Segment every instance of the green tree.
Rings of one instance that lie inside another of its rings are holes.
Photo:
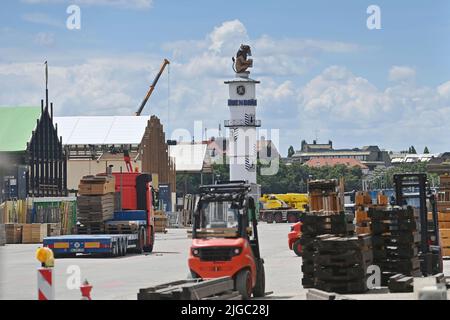
[[[293,147],[294,146],[290,146],[288,149],[288,155],[287,153],[288,158],[292,157],[295,153],[295,151]]]
[[[423,152],[425,154],[429,154],[430,153],[428,148],[426,145]]]
[[[412,154],[417,154],[416,150],[414,146],[411,146],[409,150],[409,153]]]

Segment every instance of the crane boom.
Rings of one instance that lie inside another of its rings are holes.
[[[135,114],[136,116],[140,116],[140,115],[144,108],[154,89],[158,81],[166,66],[166,65],[170,64],[169,60],[165,59],[164,60],[160,68],[160,70],[158,73],[150,86],[148,91],[140,106],[138,110]]]

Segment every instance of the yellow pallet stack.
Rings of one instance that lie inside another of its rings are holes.
[[[372,204],[372,198],[368,192],[357,192],[355,195],[355,208],[356,230],[356,234],[363,234],[370,233],[370,220],[368,216],[368,206]]]
[[[442,175],[440,178],[440,184],[439,191],[437,199],[438,223],[439,224],[440,242],[443,256],[450,256],[450,176],[446,175]]]

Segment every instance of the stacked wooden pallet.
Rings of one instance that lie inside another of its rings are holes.
[[[0,246],[4,246],[6,243],[6,235],[5,224],[0,224]]]
[[[165,233],[167,232],[166,228],[168,223],[166,214],[163,212],[165,211],[157,210],[155,212],[154,222],[155,232],[161,233]]]
[[[353,215],[343,213],[336,213],[308,212],[303,214],[302,219],[302,234],[300,240],[302,247],[302,265],[301,269],[303,274],[302,281],[303,288],[311,288],[315,286],[315,269],[314,258],[317,253],[314,243],[318,236],[325,234],[345,235],[352,235],[354,232]]]
[[[378,193],[376,203],[373,203],[370,194],[367,192],[357,192],[355,196],[355,207],[356,229],[356,234],[366,234],[371,233],[370,224],[370,219],[368,213],[369,208],[386,208],[388,204],[388,197],[382,193]]]
[[[374,263],[380,267],[382,274],[382,285],[388,285],[389,278],[399,273],[409,276],[420,276],[420,263],[418,255],[420,238],[418,231],[419,226],[418,221],[419,211],[411,207],[406,208],[395,207],[387,209],[379,209],[373,208],[369,209],[369,216],[371,220],[371,226],[374,257]]]
[[[83,176],[80,181],[79,186],[78,193],[82,195],[102,195],[115,192],[115,181],[114,176],[100,175],[92,176],[94,175]]]
[[[5,224],[6,238],[6,243],[9,244],[17,244],[22,242],[22,224],[7,223],[9,224]]]
[[[78,211],[77,218],[79,222],[83,224],[96,223],[100,223],[109,220],[113,218],[114,210],[114,194],[110,193],[105,195],[84,195],[78,196],[77,201],[77,207]]]
[[[310,211],[337,212],[343,211],[343,202],[339,194],[339,189],[338,184],[336,180],[314,180],[308,182],[310,207]]]
[[[438,221],[442,252],[442,255],[447,257],[450,256],[450,176],[446,175],[442,175],[440,178],[440,186],[437,201]]]
[[[47,224],[44,224],[34,223],[32,224],[24,224],[22,227],[22,243],[26,244],[27,243],[42,243],[44,238],[47,236]]]
[[[77,218],[80,223],[85,225],[94,223],[94,224],[103,222],[112,219],[113,217],[115,205],[115,180],[113,176],[100,175],[94,176],[89,175],[82,178],[79,185],[79,195],[77,199]]]
[[[61,235],[61,223],[47,223],[47,235],[50,236],[57,236]]]
[[[362,293],[368,290],[367,285],[367,267],[371,265],[373,261],[373,256],[371,238],[370,234],[365,235],[338,237],[330,235],[319,236],[315,241],[316,252],[314,256],[315,278],[315,287],[320,290],[331,292],[344,293]]]

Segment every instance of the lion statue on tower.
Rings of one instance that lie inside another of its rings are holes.
[[[250,72],[246,69],[253,67],[253,61],[252,59],[248,59],[247,57],[252,55],[250,46],[248,45],[241,44],[241,45],[236,55],[236,58],[232,57],[233,65],[233,70],[237,73],[248,73]]]

